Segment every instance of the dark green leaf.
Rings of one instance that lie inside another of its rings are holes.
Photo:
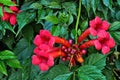
[[[105,77],[97,67],[90,65],[85,65],[83,66],[78,69],[77,68],[78,76],[79,80],[106,80],[106,78]]]
[[[33,21],[34,20],[36,15],[35,12],[24,12],[26,11],[19,13],[17,16],[17,20],[19,27],[18,25],[18,30],[16,36],[17,36],[24,26],[29,23]]]
[[[75,15],[76,16],[77,15],[76,10],[76,6],[75,2],[64,2],[62,5],[62,6],[65,10],[71,14]]]
[[[7,65],[13,68],[21,68],[20,62],[16,59],[12,59],[10,60],[6,60]]]
[[[6,67],[3,61],[0,61],[0,72],[6,75],[7,75],[7,72]]]
[[[0,0],[0,3],[4,4],[2,5],[11,6],[16,6],[16,4],[10,0]]]
[[[18,56],[18,59],[25,60],[29,58],[30,58],[30,57],[33,52],[33,48],[34,48],[33,44],[30,44],[26,39],[22,38],[17,44],[14,49],[14,53]]]
[[[28,26],[24,27],[22,31],[23,33],[24,38],[29,41],[33,40],[33,36],[34,32],[33,30],[33,26],[30,24],[31,25],[26,25]]]
[[[119,20],[120,20],[120,11],[116,12],[116,19]]]
[[[115,65],[119,71],[120,69],[120,59],[118,59],[115,61]]]
[[[117,0],[117,2],[120,6],[120,0]]]
[[[66,74],[60,75],[53,79],[54,80],[68,80],[68,78],[74,73],[70,72],[72,73],[68,73]]]
[[[118,21],[116,21],[112,23],[109,29],[111,31],[117,30],[120,29],[120,22]]]
[[[58,65],[56,65],[51,69],[50,70],[47,74],[44,75],[43,73],[44,76],[42,76],[41,75],[40,80],[52,80],[56,77],[63,74],[69,73],[69,68],[64,65],[60,64]]]
[[[6,50],[1,52],[0,53],[0,59],[2,60],[11,59],[15,59],[16,57],[12,51]]]
[[[77,33],[75,29],[73,29],[71,30],[71,34],[70,34],[72,39],[75,39],[76,33]]]
[[[91,5],[94,13],[96,13],[96,10],[98,6],[99,2],[99,0],[91,0]]]
[[[85,60],[84,65],[91,65],[95,66],[99,69],[102,70],[106,64],[106,56],[101,54],[92,54],[88,56]]]
[[[116,43],[120,43],[120,32],[118,31],[114,31],[110,32],[111,37],[112,36]]]
[[[48,21],[49,21],[54,24],[58,24],[58,18],[55,16],[45,16],[47,17],[43,18],[44,19]]]
[[[112,10],[112,0],[102,0],[104,5],[110,9]]]
[[[29,9],[41,9],[42,7],[43,6],[39,3],[35,2],[36,3],[32,3],[28,8]]]

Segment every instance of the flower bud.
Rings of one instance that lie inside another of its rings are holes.
[[[10,23],[11,25],[15,25],[16,23],[16,15],[11,15],[10,19]]]

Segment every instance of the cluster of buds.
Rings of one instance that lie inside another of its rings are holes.
[[[84,59],[81,57],[87,53],[86,49],[91,46],[96,46],[94,47],[98,50],[102,50],[102,53],[105,54],[109,52],[111,47],[112,49],[115,45],[115,41],[111,38],[109,33],[107,31],[110,25],[109,24],[107,21],[103,21],[97,16],[96,18],[90,21],[90,28],[89,28],[82,33],[78,38],[78,40],[77,44],[74,44],[72,40],[68,40],[68,41],[63,38],[58,37],[56,36],[52,36],[50,32],[47,30],[40,30],[39,34],[35,36],[34,43],[36,46],[35,50],[34,48],[34,53],[35,53],[32,57],[32,64],[37,65],[38,65],[41,71],[46,71],[51,67],[54,65],[54,59],[58,57],[60,57],[62,61],[69,61],[71,67],[72,66],[76,65],[76,62],[83,63]],[[93,39],[86,42],[81,42],[91,34],[92,36],[96,36],[96,39]],[[61,44],[61,46],[55,47],[55,43],[60,44]]]
[[[15,6],[11,6],[7,7],[12,11],[10,12],[8,12],[4,10],[4,5],[1,4],[0,6],[2,7],[3,11],[3,16],[1,17],[2,21],[6,21],[10,22],[11,25],[15,25],[17,21],[16,22],[16,18],[17,14],[21,11]],[[13,4],[14,2],[16,5],[16,1],[14,0],[13,0]]]

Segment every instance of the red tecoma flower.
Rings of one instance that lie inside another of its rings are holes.
[[[84,49],[89,47],[92,46],[96,46],[94,47],[98,50],[101,50],[102,48],[102,53],[105,54],[109,52],[111,47],[112,49],[115,45],[115,41],[111,38],[110,39],[110,34],[107,32],[103,30],[101,30],[98,35],[98,38],[93,40],[88,41],[84,43],[80,46],[80,49]]]
[[[105,30],[106,32],[106,29],[107,31],[110,25],[107,21],[103,20],[105,21],[100,20],[102,19],[100,18],[97,16],[96,15],[95,19],[91,20],[89,24],[90,26],[90,28],[89,28],[82,33],[78,38],[78,43],[80,43],[82,41],[90,34],[93,36],[98,36],[96,35],[100,32],[98,31]]]
[[[57,56],[58,57],[66,55],[61,51],[62,50],[58,48],[56,49],[46,50],[48,51],[39,50],[37,47],[34,51],[35,53],[36,54],[32,56],[32,64],[34,65],[38,65],[41,71],[46,71],[51,67],[54,65],[54,60]]]
[[[55,42],[55,40],[54,38],[48,30],[40,30],[39,35],[36,36],[34,40],[34,43],[36,46],[39,46],[40,48],[50,48],[50,47],[53,47],[54,44]],[[43,47],[44,46],[44,47]],[[45,47],[46,46],[46,47]]]
[[[10,17],[10,14],[6,12],[3,12],[2,20],[4,21],[8,21]]]
[[[16,15],[14,14],[13,13],[10,17],[10,23],[11,25],[15,25],[17,21],[16,19]]]
[[[95,19],[91,20],[90,23],[90,28],[89,28],[91,35],[96,36],[99,31],[102,30],[108,30],[108,29],[110,25],[107,21],[104,20],[103,22],[100,17],[96,16]]]

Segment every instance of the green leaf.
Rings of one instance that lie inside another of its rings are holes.
[[[42,9],[42,5],[40,3],[36,2],[34,3],[33,3],[27,8],[30,9]]]
[[[34,45],[29,43],[26,39],[23,38],[21,39],[20,40],[16,45],[14,49],[14,53],[19,57],[17,58],[21,60],[25,60],[29,58],[30,58],[30,57],[33,52]]]
[[[9,13],[15,13],[11,10],[9,9],[11,8],[5,7],[4,6],[4,10]]]
[[[15,59],[16,57],[12,51],[6,50],[1,52],[0,53],[0,59],[2,60],[11,59]]]
[[[120,43],[120,32],[118,31],[113,31],[109,32],[110,34],[114,39],[116,43]]]
[[[83,66],[78,69],[77,68],[78,76],[79,80],[106,80],[106,78],[105,77],[97,67],[90,65],[83,65]]]
[[[62,64],[58,64],[60,65],[56,65],[51,69],[49,69],[51,70],[47,72],[49,73],[43,74],[42,77],[41,75],[39,79],[42,80],[52,80],[56,77],[63,74],[69,73],[69,68]]]
[[[75,2],[64,2],[62,5],[62,6],[65,10],[71,14],[75,15],[76,17],[77,15],[76,11],[77,13],[76,6]]]
[[[84,5],[84,6],[87,11],[87,12],[89,16],[90,10],[91,6],[90,8],[91,4],[90,6],[91,0],[82,0],[82,5]]]
[[[68,79],[73,73],[72,72],[70,73],[60,75],[53,79],[54,80],[68,80]]]
[[[49,8],[57,9],[61,9],[61,7],[59,3],[57,2],[50,2],[48,5]]]
[[[54,24],[58,24],[58,18],[55,16],[45,16],[47,17],[43,18],[44,19],[48,21],[49,21]]]
[[[0,61],[0,72],[1,72],[6,75],[7,75],[7,72],[6,67],[3,61]]]
[[[118,21],[116,21],[112,23],[109,29],[111,31],[117,30],[120,29],[120,22]]]
[[[120,0],[117,0],[117,2],[120,6]]]
[[[104,5],[110,9],[112,10],[112,0],[102,0]]]
[[[51,30],[52,35],[55,36],[59,36],[60,34],[60,26],[53,26]]]
[[[0,9],[0,16],[3,16],[3,11],[1,6]]]
[[[99,2],[99,0],[91,0],[91,6],[92,8],[94,13],[96,13],[96,10],[98,6]]]
[[[84,65],[90,65],[95,66],[99,69],[102,70],[106,64],[106,56],[102,54],[93,54],[89,55],[86,59],[85,58]]]
[[[72,39],[75,39],[75,37],[77,33],[75,29],[73,29],[71,30],[71,34],[70,34]]]
[[[36,13],[34,12],[28,12],[24,11],[20,13],[17,15],[17,20],[19,27],[18,25],[18,30],[16,36],[17,36],[22,29],[24,26],[25,28],[25,25],[31,22],[35,19],[36,15]]]
[[[116,15],[115,16],[117,20],[120,20],[120,11],[116,12]]]
[[[119,71],[120,69],[120,59],[118,59],[115,61],[115,65]]]
[[[0,0],[0,3],[4,4],[2,5],[11,6],[16,6],[16,4],[10,0]]]
[[[3,23],[4,28],[9,30],[15,34],[16,34],[12,26],[7,22],[3,21],[2,23]]]
[[[80,27],[83,32],[86,28],[87,30],[88,24],[88,20],[84,20],[84,22],[83,20],[80,26]]]
[[[13,68],[21,68],[20,62],[16,59],[12,59],[10,60],[6,60],[7,65]]]
[[[28,25],[27,26],[23,28],[22,33],[23,31],[23,36],[26,40],[31,41],[33,40],[33,36],[34,32],[33,30],[33,26],[30,25],[32,24]]]

